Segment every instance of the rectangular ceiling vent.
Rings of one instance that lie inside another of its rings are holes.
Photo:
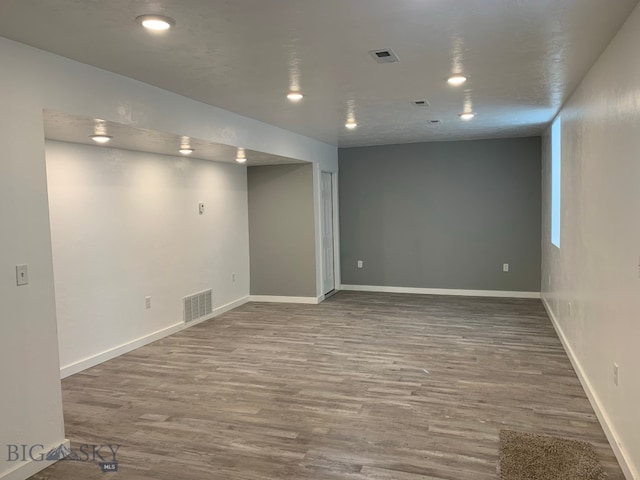
[[[184,321],[185,323],[204,318],[212,314],[212,290],[210,289],[183,298],[184,314]]]
[[[422,99],[420,100],[416,100],[412,102],[413,105],[421,107],[427,107],[431,105],[427,99]]]
[[[377,63],[395,63],[399,61],[399,59],[395,53],[390,49],[382,49],[380,50],[373,50],[369,52]]]

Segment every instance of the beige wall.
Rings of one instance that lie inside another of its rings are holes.
[[[626,465],[628,478],[640,479],[640,350],[637,345],[640,338],[640,79],[640,57],[636,54],[640,40],[640,11],[638,7],[561,111],[562,121],[562,201],[561,244],[559,249],[550,244],[550,145],[549,132],[543,140],[543,268],[542,279],[543,297],[556,320],[576,366],[608,432],[612,445]],[[619,365],[619,386],[613,384],[613,363]]]
[[[48,109],[155,130],[176,133],[312,162],[316,168],[337,169],[337,149],[329,145],[111,73],[14,42],[0,38],[0,57],[9,68],[3,69],[0,81],[0,139],[4,148],[0,168],[0,305],[2,317],[0,323],[0,446],[13,443],[55,445],[64,440],[56,324],[56,313],[47,192],[42,109]],[[0,459],[0,479],[24,479],[45,465],[37,462],[11,463],[3,455]],[[26,287],[16,287],[15,264],[29,264],[31,284]]]
[[[46,156],[53,252],[60,365],[63,376],[79,371],[125,350],[139,346],[141,340],[150,341],[183,325],[183,297],[212,288],[212,306],[214,314],[248,299],[249,291],[249,263],[246,166],[60,142],[46,141]],[[199,214],[198,202],[205,204],[204,214]],[[151,309],[145,308],[145,299],[151,296]]]

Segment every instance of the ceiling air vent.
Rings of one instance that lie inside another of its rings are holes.
[[[399,59],[395,53],[390,49],[382,49],[380,50],[373,50],[369,52],[377,63],[395,63],[399,61]]]
[[[427,99],[422,99],[420,100],[416,100],[411,103],[414,105],[420,107],[427,107],[431,105]]]
[[[433,120],[429,120],[428,123],[429,125],[434,126],[441,125],[442,123],[442,121],[438,119],[431,119]]]

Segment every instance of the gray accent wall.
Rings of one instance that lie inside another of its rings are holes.
[[[311,163],[302,165],[277,165],[248,167],[247,179],[248,183],[249,233],[250,253],[250,291],[252,295],[316,297],[315,233],[313,185],[313,171]]]
[[[521,138],[423,143],[339,149],[339,188],[342,284],[362,285],[475,290],[540,291],[541,248],[541,138]],[[510,263],[510,272],[503,273],[503,263]],[[363,260],[363,269],[357,269],[357,260]]]

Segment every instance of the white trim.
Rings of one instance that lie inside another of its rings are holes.
[[[332,189],[333,193],[333,219],[334,223],[333,227],[334,241],[334,291],[338,291],[340,289],[341,281],[341,262],[340,239],[339,205],[339,171],[331,172],[333,181]]]
[[[29,460],[24,462],[18,462],[16,467],[0,475],[0,480],[23,480],[30,477],[57,462],[57,461],[46,460],[40,461]],[[56,448],[63,444],[68,448],[70,448],[70,442],[67,438],[50,445],[47,448],[43,449],[43,453],[45,454],[54,448]]]
[[[325,170],[320,168],[320,177],[324,173],[330,174],[332,179],[332,207],[333,233],[334,283],[332,292],[338,291],[341,283],[340,244],[339,213],[338,171]],[[328,297],[324,291],[324,252],[321,250],[322,258],[320,265],[321,272],[320,276],[321,282],[321,287],[317,292],[321,294],[319,297],[319,303]],[[320,226],[322,227],[324,223],[321,218]],[[322,197],[321,188],[320,186],[320,197]]]
[[[382,286],[356,285],[342,285],[339,289],[350,291],[374,292],[395,293],[421,294],[438,295],[464,296],[483,297],[516,298],[532,298],[537,299],[541,298],[540,292],[510,291],[486,290],[469,290],[449,289],[427,288],[404,287]]]
[[[340,231],[339,233],[340,222],[338,216],[338,173],[328,170],[323,170],[321,167],[320,172],[320,227],[321,231],[320,236],[320,247],[322,259],[320,263],[320,272],[321,288],[316,292],[319,294],[318,303],[322,302],[325,298],[324,283],[324,247],[323,243],[324,233],[324,208],[323,210],[324,199],[322,196],[322,174],[325,173],[331,175],[331,226],[333,249],[333,288],[330,292],[335,291],[340,284]]]
[[[316,283],[316,292],[319,304],[324,293],[323,280],[322,224],[321,211],[321,180],[322,172],[331,173],[333,180],[333,194],[334,198],[333,205],[334,231],[334,272],[335,290],[339,289],[340,281],[340,245],[339,236],[338,173],[337,162],[335,168],[318,163],[314,163],[313,172],[314,210],[315,240]]]
[[[577,357],[549,304],[546,298],[542,297],[542,302],[577,376],[584,390],[614,453],[627,480],[640,480],[640,475],[633,465],[631,457],[620,441],[619,436],[603,406],[597,393],[591,384],[583,369],[581,364]]]
[[[60,368],[60,373],[62,379],[121,355],[175,333],[181,330],[185,324],[181,322],[152,333],[104,351]]]
[[[286,303],[315,304],[320,303],[322,297],[306,297],[284,296],[257,295],[250,295],[250,301],[253,302]]]
[[[319,296],[323,293],[323,264],[322,241],[322,232],[321,181],[322,166],[316,162],[313,166],[313,184],[314,206],[314,223],[315,233],[314,238],[315,246],[315,260],[316,270],[315,274],[316,282],[316,295]],[[273,300],[262,300],[265,301],[275,301]]]
[[[249,296],[246,296],[232,302],[214,309],[211,315],[201,319],[188,323],[180,322],[125,343],[81,360],[64,366],[60,368],[61,379],[69,376],[141,347],[178,332],[184,329],[198,324],[211,319],[228,311],[243,305],[249,301]]]

